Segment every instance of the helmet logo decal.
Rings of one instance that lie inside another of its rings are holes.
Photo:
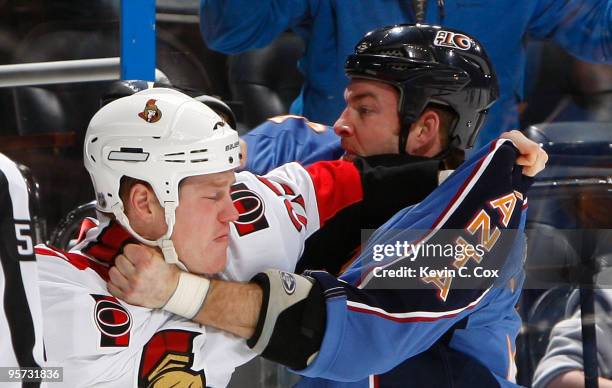
[[[362,53],[366,50],[371,46],[370,42],[361,42],[356,48],[356,52],[358,53]]]
[[[436,33],[434,40],[434,45],[444,47],[454,48],[462,50],[469,50],[472,46],[470,38],[464,34],[456,33],[448,31],[441,30]]]
[[[160,120],[162,116],[162,112],[159,109],[156,104],[156,99],[149,99],[146,103],[144,110],[138,114],[138,116],[149,123],[154,123]]]

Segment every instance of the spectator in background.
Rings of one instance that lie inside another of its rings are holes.
[[[581,318],[578,303],[578,295],[576,291],[568,301],[567,312],[568,318],[557,323],[553,328],[546,353],[540,362],[535,372],[533,383],[533,388],[557,388],[584,387],[583,345],[581,331]],[[608,338],[612,330],[612,318],[610,314],[612,307],[612,289],[603,289],[596,292],[596,308],[595,312],[597,340],[597,353],[599,373],[599,387],[603,388],[612,387],[612,344]]]
[[[584,233],[591,236],[582,239],[593,243],[592,259],[600,269],[595,278],[594,303],[594,319],[596,342],[597,365],[599,377],[598,382],[600,388],[612,388],[612,342],[610,338],[612,331],[612,209],[609,198],[584,193],[579,197],[577,217]],[[565,318],[554,325],[545,355],[539,362],[534,374],[533,388],[577,388],[585,386],[583,349],[594,344],[582,340],[580,297],[580,290],[575,290],[568,299],[565,311]],[[590,249],[587,242],[582,251]],[[587,317],[587,322],[591,321],[592,317]]]
[[[589,63],[572,57],[556,44],[552,42],[531,42],[528,46],[525,80],[525,101],[521,105],[525,108],[521,115],[521,127],[525,129],[529,125],[539,123],[579,121],[600,122],[612,122],[612,65],[606,64]]]
[[[491,108],[491,116],[482,130],[477,146],[486,143],[504,131],[518,127],[517,103],[522,99],[525,56],[524,38],[551,39],[579,58],[591,61],[612,62],[612,0],[586,0],[566,1],[544,0],[501,0],[494,2],[460,0],[446,3],[440,0],[380,1],[375,5],[369,0],[340,1],[336,0],[201,0],[201,31],[209,47],[228,54],[264,47],[283,31],[289,28],[296,32],[306,43],[306,52],[299,65],[306,79],[301,93],[292,106],[291,112],[303,115],[314,121],[330,125],[343,109],[343,91],[347,84],[342,65],[364,33],[384,25],[413,22],[437,24],[462,30],[480,40],[489,53],[498,74],[501,90],[500,100]]]

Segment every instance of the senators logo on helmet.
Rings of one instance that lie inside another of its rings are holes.
[[[142,112],[139,113],[138,116],[149,123],[154,123],[160,120],[162,116],[162,112],[159,109],[156,104],[156,99],[149,99],[146,103],[145,107]]]

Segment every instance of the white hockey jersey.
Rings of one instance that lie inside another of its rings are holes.
[[[196,324],[163,311],[133,306],[112,297],[107,290],[106,281],[112,260],[132,237],[115,222],[101,217],[100,221],[90,220],[91,226],[84,239],[70,253],[39,245],[36,250],[40,268],[40,281],[43,306],[45,345],[49,365],[64,367],[64,387],[122,387],[139,386],[162,387],[225,387],[235,368],[255,356],[240,338]],[[231,196],[241,216],[231,227],[226,277],[238,280],[248,280],[254,274],[265,268],[293,269],[302,252],[304,240],[338,211],[363,199],[359,172],[351,163],[337,161],[321,163],[305,169],[295,163],[283,166],[262,177],[247,172],[237,173]]]

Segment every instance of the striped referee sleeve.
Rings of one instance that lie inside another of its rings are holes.
[[[42,321],[38,283],[38,276],[33,246],[29,196],[26,183],[17,166],[4,155],[0,154],[0,298],[2,302],[2,310],[0,314],[0,366],[38,367],[42,365],[43,359],[42,332]],[[28,384],[28,386],[38,386],[38,384]]]

